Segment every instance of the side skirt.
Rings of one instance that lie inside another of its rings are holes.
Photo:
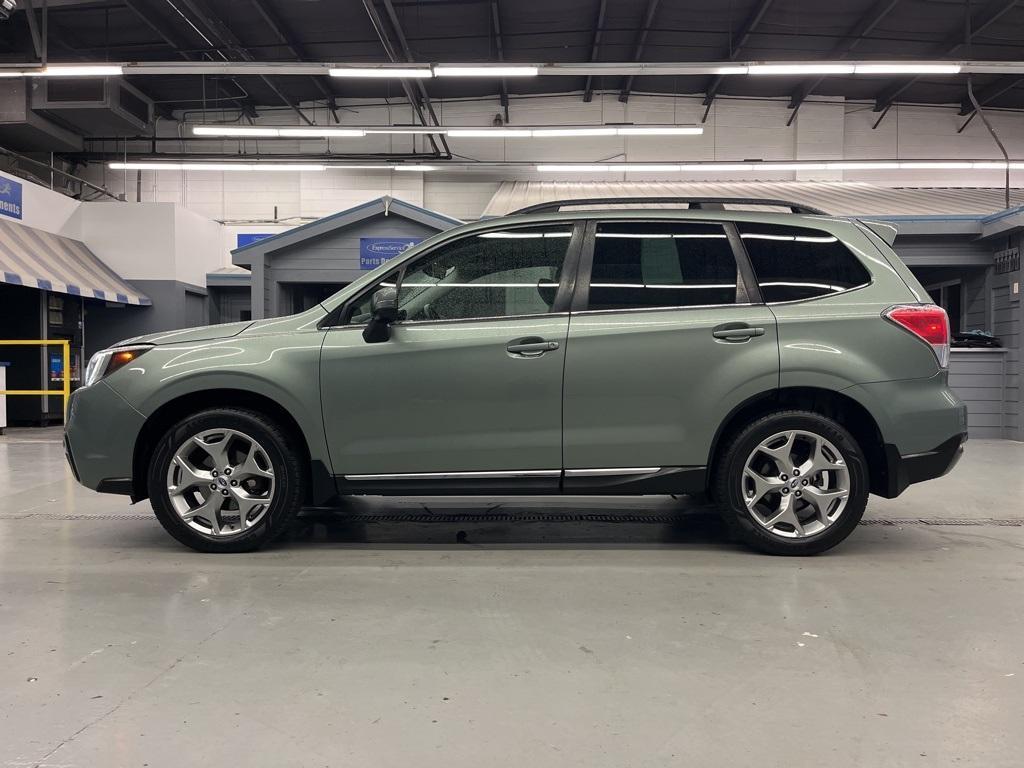
[[[400,495],[419,496],[442,495],[636,495],[691,494],[704,492],[706,484],[706,466],[692,467],[662,467],[538,470],[491,472],[454,472],[334,475],[340,495]]]

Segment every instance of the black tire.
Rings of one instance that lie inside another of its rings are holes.
[[[864,513],[869,492],[869,477],[863,453],[850,432],[833,420],[814,412],[794,410],[772,412],[758,419],[733,436],[719,455],[714,470],[712,490],[722,516],[734,537],[756,550],[773,555],[805,556],[819,554],[839,544],[856,528]],[[849,471],[850,493],[845,507],[833,523],[819,533],[799,538],[787,538],[769,530],[754,520],[743,498],[742,477],[748,457],[762,442],[778,432],[791,429],[804,430],[824,437],[838,449]]]
[[[148,490],[155,515],[165,530],[181,543],[199,552],[230,553],[254,551],[278,537],[300,510],[305,495],[307,472],[303,456],[292,448],[297,438],[262,413],[246,409],[225,407],[205,410],[182,420],[165,432],[154,450],[147,473]],[[273,498],[261,519],[248,530],[222,538],[191,528],[174,510],[167,487],[167,471],[176,450],[190,437],[212,429],[233,429],[250,436],[261,444],[273,470],[275,484]]]

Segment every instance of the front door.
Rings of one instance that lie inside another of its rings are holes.
[[[568,304],[572,269],[562,269],[582,236],[570,223],[538,227],[507,228],[479,232],[439,245],[355,299],[342,315],[341,325],[328,331],[322,351],[321,384],[324,419],[334,472],[341,486],[348,492],[557,491],[561,473],[562,379],[568,332]],[[400,318],[392,326],[389,341],[365,343],[361,332],[369,316],[369,296],[382,285],[398,285]]]
[[[597,222],[588,240],[594,244],[582,257],[581,284],[573,304],[565,378],[564,432],[565,492],[613,492],[616,488],[638,492],[682,492],[702,489],[709,452],[716,431],[733,409],[749,397],[778,388],[779,356],[775,319],[768,307],[750,302],[750,273],[733,255],[740,238],[723,223],[631,220]]]

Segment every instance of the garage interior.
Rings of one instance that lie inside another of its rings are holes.
[[[0,16],[0,391],[45,392],[0,396],[0,766],[299,766],[642,765],[1016,766],[1020,763],[1024,701],[1024,401],[1020,398],[1024,216],[1024,5],[1016,0],[735,0],[714,4],[687,0],[3,0]],[[80,388],[89,356],[126,338],[217,323],[245,323],[305,311],[421,241],[459,226],[558,199],[776,198],[896,228],[893,249],[951,319],[950,387],[967,404],[969,444],[954,472],[889,500],[872,496],[858,532],[830,554],[804,559],[757,556],[733,541],[705,499],[678,497],[355,497],[338,508],[307,508],[279,541],[258,554],[197,555],[167,537],[146,504],[81,488],[64,458],[62,387]]]

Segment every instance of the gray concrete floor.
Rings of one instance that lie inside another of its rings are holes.
[[[973,441],[956,473],[891,501],[871,500],[867,523],[831,555],[801,560],[757,556],[727,541],[713,516],[670,499],[504,500],[483,519],[478,501],[362,501],[338,515],[309,514],[285,541],[262,553],[224,557],[197,555],[176,545],[141,506],[78,488],[64,465],[58,431],[11,431],[0,445],[0,766],[395,766],[702,766],[1020,766],[1024,743],[1024,443]]]

